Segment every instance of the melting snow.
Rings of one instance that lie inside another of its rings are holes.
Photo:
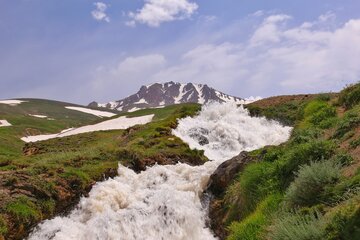
[[[198,92],[198,97],[199,95],[198,102],[200,104],[204,104],[205,102],[205,98],[204,100],[202,89],[203,91],[203,85],[194,84],[195,87],[197,92]]]
[[[6,120],[0,120],[0,127],[11,126],[11,124]]]
[[[183,89],[184,91],[185,84],[180,84],[179,91],[179,95],[176,97],[175,97],[174,101],[175,99],[175,104],[179,104],[184,95]]]
[[[116,115],[116,114],[109,112],[102,111],[90,109],[89,108],[77,107],[69,106],[64,107],[71,110],[73,110],[78,111],[94,115],[100,117],[112,117]]]
[[[141,99],[137,102],[133,103],[136,104],[148,104],[148,102],[144,99],[143,98]]]
[[[47,118],[47,116],[43,115],[29,114],[29,116],[40,118]]]
[[[138,110],[141,110],[143,108],[139,108],[135,107],[131,109],[126,112],[134,112]]]
[[[24,102],[28,102],[29,101],[15,100],[2,100],[1,99],[0,104],[6,104],[11,106],[15,106],[20,104]]]
[[[45,140],[55,138],[64,137],[83,133],[99,131],[112,130],[121,129],[125,129],[138,124],[145,124],[151,121],[154,115],[148,115],[144,116],[131,118],[124,116],[118,118],[105,121],[97,124],[85,126],[77,128],[67,129],[57,134],[52,134],[32,136],[24,137],[20,139],[26,142],[33,142]]]

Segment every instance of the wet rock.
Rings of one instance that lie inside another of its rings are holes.
[[[249,156],[247,152],[241,152],[239,155],[221,164],[217,169],[211,176],[209,182],[206,192],[206,194],[211,195],[209,206],[209,223],[210,227],[219,239],[225,239],[227,235],[226,226],[226,221],[227,213],[223,205],[223,197],[225,193],[228,188],[233,182],[240,172],[244,169],[246,165],[255,160],[253,157]]]
[[[209,191],[216,196],[221,196],[232,182],[240,171],[242,171],[246,165],[250,162],[254,160],[253,158],[249,156],[247,152],[241,152],[239,155],[221,164],[217,169],[211,176],[209,182],[209,184],[207,190]]]
[[[209,134],[209,130],[204,128],[193,128],[189,130],[189,136],[198,142],[201,146],[209,144],[209,141],[207,137],[205,137]]]

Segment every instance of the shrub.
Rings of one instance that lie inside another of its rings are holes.
[[[347,113],[344,118],[340,121],[336,130],[333,136],[335,138],[339,139],[343,137],[343,136],[354,128],[360,125],[360,117],[357,113],[351,112]]]
[[[305,129],[297,129],[293,131],[291,139],[291,144],[297,144],[306,143],[314,140],[320,137],[321,133],[322,132],[317,129],[313,128],[309,128]]]
[[[333,123],[336,115],[336,108],[330,105],[326,102],[318,100],[314,100],[307,105],[304,110],[304,117],[305,119],[304,124],[306,125],[310,125],[322,128],[326,128],[330,127]]]
[[[339,153],[335,155],[330,159],[333,161],[333,162],[342,166],[347,166],[353,163],[353,157],[346,153]]]
[[[259,204],[254,212],[241,222],[233,222],[229,228],[230,233],[228,239],[229,240],[243,239],[250,240],[254,239],[259,239],[270,219],[270,215],[276,211],[279,204],[281,200],[281,196],[277,194],[269,196]]]
[[[273,225],[269,228],[268,237],[267,239],[278,240],[323,240],[325,233],[325,222],[322,215],[316,212],[312,212],[305,214],[297,212],[288,212],[276,217]]]
[[[340,93],[339,100],[339,104],[343,106],[348,109],[349,109],[356,105],[360,103],[360,83],[356,83],[358,84],[351,85],[346,88]]]
[[[355,175],[349,178],[345,178],[340,182],[333,186],[328,186],[323,189],[325,190],[323,194],[325,201],[328,205],[332,204],[336,204],[352,197],[360,192],[360,172]]]
[[[300,169],[296,175],[296,179],[291,184],[286,193],[285,199],[287,203],[291,206],[311,206],[321,201],[321,195],[324,190],[324,187],[327,185],[336,183],[339,179],[341,175],[340,170],[340,166],[336,164],[332,161],[324,161],[322,162],[313,162],[308,165],[301,166]]]
[[[309,164],[310,162],[314,162],[319,161],[325,159],[329,159],[333,155],[334,151],[334,146],[332,142],[326,141],[311,141],[308,143],[301,144],[290,147],[288,151],[279,161],[279,166],[277,172],[277,174],[281,180],[283,188],[287,188],[289,184],[293,179],[294,175],[294,172],[298,171],[300,165]]]
[[[334,213],[326,227],[326,237],[323,239],[332,240],[338,240],[336,239],[345,240],[355,240],[360,239],[360,207],[358,203],[359,198],[355,203],[350,203],[345,205],[341,207]]]
[[[358,147],[359,145],[360,147],[360,138],[357,139],[350,142],[350,147],[354,149]]]

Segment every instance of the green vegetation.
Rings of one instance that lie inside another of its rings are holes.
[[[339,104],[340,104],[346,108],[349,109],[360,103],[360,85],[359,83],[357,84],[351,85],[342,91],[339,97]]]
[[[302,165],[299,170],[294,181],[290,185],[286,192],[285,198],[288,204],[292,206],[312,206],[319,203],[323,202],[325,200],[321,196],[324,190],[324,188],[330,185],[334,185],[340,179],[341,175],[340,170],[340,166],[331,161],[327,161],[317,162],[313,162],[309,165]]]
[[[273,239],[277,240],[304,239],[359,239],[360,233],[360,172],[359,168],[360,156],[359,152],[360,122],[360,106],[359,96],[360,83],[347,88],[338,95],[333,94],[325,95],[324,94],[301,100],[294,98],[285,102],[288,97],[269,99],[273,104],[269,106],[265,101],[253,104],[247,107],[251,114],[277,120],[295,126],[292,135],[288,142],[279,146],[257,150],[249,154],[262,160],[245,167],[233,184],[229,187],[222,202],[222,206],[224,210],[224,220],[229,230],[228,239]],[[278,201],[269,201],[275,196]]]
[[[274,224],[269,227],[269,231],[268,235],[270,239],[277,240],[293,239],[300,240],[324,240],[325,224],[322,215],[316,212],[305,213],[301,213],[294,211],[296,212],[291,212],[283,213],[274,220]]]

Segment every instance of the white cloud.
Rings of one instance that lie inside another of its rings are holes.
[[[130,26],[135,26],[136,22],[146,24],[151,27],[158,27],[161,23],[166,22],[185,19],[191,17],[199,7],[196,3],[185,0],[144,0],[145,2],[144,6],[140,9],[135,12],[130,12],[129,16],[132,20],[125,23]]]
[[[260,17],[264,15],[265,14],[263,10],[259,10],[251,14],[249,15],[255,17]]]
[[[280,23],[284,23],[292,17],[284,14],[280,14],[278,15],[272,15],[264,19],[263,23],[261,25],[255,32],[252,37],[251,42],[254,45],[269,41],[270,42],[277,42],[280,40],[279,37],[281,29],[279,29],[280,25]]]
[[[96,7],[96,9],[91,12],[92,15],[95,20],[100,21],[110,22],[110,18],[107,16],[106,11],[108,9],[108,5],[102,2],[95,2],[94,4]]]
[[[360,19],[353,19],[340,26],[331,29],[324,23],[319,24],[319,19],[310,23],[305,28],[302,23],[297,26],[289,27],[287,23],[292,17],[287,15],[273,15],[265,18],[262,22],[244,42],[226,42],[219,44],[203,44],[185,52],[176,59],[167,59],[162,55],[148,55],[140,57],[128,58],[121,62],[112,72],[113,76],[130,81],[144,82],[165,81],[193,82],[206,83],[219,89],[239,96],[260,95],[305,92],[303,93],[338,90],[347,83],[358,81],[360,77],[360,67],[359,63],[360,49]],[[328,18],[331,26],[332,18]]]

